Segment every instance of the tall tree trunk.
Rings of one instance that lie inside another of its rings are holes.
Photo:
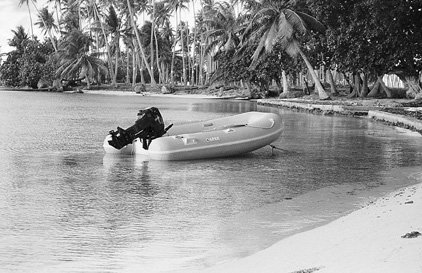
[[[56,16],[58,27],[59,33],[61,33],[61,27],[59,15],[59,10],[61,11],[61,6],[59,9],[60,2],[59,3],[55,2],[54,6],[56,11]]]
[[[199,77],[199,83],[200,85],[204,85],[203,74],[204,57],[205,57],[204,51],[203,40],[203,35],[201,35],[200,55],[199,68],[199,73],[198,71]]]
[[[283,90],[281,94],[280,93],[280,98],[288,98],[290,95],[290,91],[287,78],[286,71],[284,70],[282,70],[282,82]]]
[[[328,81],[330,85],[331,90],[331,94],[333,95],[337,95],[338,93],[333,77],[332,73],[330,69],[327,70],[328,76]]]
[[[154,41],[155,23],[155,1],[153,0],[151,0],[152,8],[151,24],[150,43],[150,64],[151,70],[154,74]]]
[[[175,50],[177,43],[177,39],[176,36],[172,46],[172,52],[171,67],[170,71],[171,85],[174,85],[174,73],[175,55]],[[175,15],[175,22],[176,32],[177,34],[178,18],[178,13],[176,8]]]
[[[183,35],[184,29],[183,24],[180,24],[180,35],[181,43],[182,61],[183,79],[183,83],[186,87],[187,82],[186,75],[186,67],[185,58],[184,41]],[[181,17],[181,13],[179,13],[180,19]],[[179,8],[179,12],[181,12],[180,10]]]
[[[175,55],[175,46],[174,44],[173,49],[172,55],[171,66],[170,76],[171,80],[171,85],[174,85],[174,71]]]
[[[197,29],[196,20],[194,22],[194,32],[193,41],[192,60],[192,73],[191,80],[193,85],[195,85],[195,77],[196,71],[195,67],[196,59],[196,49],[195,44],[196,46]],[[195,9],[195,1],[192,1],[192,4],[193,18],[196,18]],[[198,79],[196,77],[196,86],[197,84]]]
[[[143,62],[142,63],[139,57],[140,56],[137,56],[137,60],[139,68],[140,75],[141,79],[141,83],[145,85],[145,79],[143,71],[144,71],[144,64],[148,69],[148,64]]]
[[[152,72],[148,64],[143,47],[141,41],[140,37],[134,18],[134,13],[131,6],[130,0],[127,0],[127,4],[129,9],[131,23],[134,30],[140,51],[142,59],[146,66],[151,79],[151,85],[155,87],[156,83]]]
[[[118,70],[119,56],[120,50],[119,46],[117,46],[115,56],[115,67],[113,82],[113,86],[116,87],[117,87],[117,78]]]
[[[354,72],[356,73],[353,73],[353,87],[352,92],[346,97],[350,98],[353,98],[359,96],[360,92],[360,77],[358,72]]]
[[[36,39],[35,38],[33,30],[33,23],[31,11],[29,5],[28,1],[27,3],[27,7],[29,15],[30,21],[30,26],[32,39]]]
[[[310,74],[311,74],[313,80],[315,84],[315,88],[317,89],[319,98],[321,100],[325,100],[330,99],[329,95],[326,93],[319,80],[312,66],[307,58],[298,45],[296,43],[297,50],[299,54],[300,54],[306,65]]]
[[[159,59],[159,52],[158,41],[156,33],[156,31],[154,31],[155,44],[156,50],[155,49],[156,57],[156,63],[159,76],[159,82],[160,84],[163,83],[163,79],[162,70],[160,66]]]
[[[136,46],[134,46],[134,48],[132,50],[132,65],[133,63],[132,72],[132,86],[133,88],[136,84],[137,68],[137,57]]]
[[[368,85],[368,80],[367,73],[364,72],[362,75],[362,83],[361,87],[360,96],[361,98],[365,98],[368,94],[369,90]]]
[[[110,47],[107,40],[107,36],[105,30],[104,25],[99,15],[99,12],[95,3],[94,2],[93,8],[94,6],[94,11],[95,15],[100,23],[100,25],[102,32],[106,48],[107,55],[108,61],[108,65],[110,76],[110,78],[114,81],[114,76],[112,60]],[[114,82],[112,83],[115,84]]]
[[[129,66],[130,62],[130,52],[128,48],[126,50],[126,76],[125,83],[128,84],[130,83],[130,64]]]

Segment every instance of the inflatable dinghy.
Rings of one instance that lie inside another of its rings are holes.
[[[132,127],[125,130],[118,127],[119,132],[110,131],[110,134],[105,138],[103,146],[106,153],[123,154],[139,154],[147,156],[151,159],[156,160],[190,160],[234,156],[250,152],[258,149],[270,144],[278,139],[282,132],[282,126],[281,117],[277,114],[273,113],[253,112],[249,112],[231,116],[206,121],[180,125],[175,125],[170,128],[164,129],[164,125],[160,114],[159,118],[155,118],[161,126],[157,126],[158,129],[150,130],[147,134],[143,128],[137,129],[142,133],[136,133]],[[125,139],[126,142],[120,143],[118,138]],[[128,131],[131,131],[131,137],[126,137]],[[149,141],[141,134],[150,136]],[[159,132],[158,136],[154,136],[152,132]]]

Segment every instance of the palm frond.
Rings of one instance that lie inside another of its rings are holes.
[[[286,23],[286,25],[290,25],[292,29],[288,29],[293,33],[294,32],[296,36],[303,36],[307,33],[308,29],[306,24],[298,14],[290,9],[286,9],[284,12],[284,16]]]
[[[257,47],[252,56],[252,62],[251,66],[256,63],[256,62],[259,58],[265,49],[266,40],[268,35],[268,32],[266,32],[262,38],[261,38]]]
[[[306,24],[308,28],[314,31],[321,33],[325,33],[326,29],[326,27],[314,17],[308,14],[298,11],[296,11],[296,12]]]
[[[269,52],[271,52],[276,40],[278,39],[280,30],[276,21],[274,21],[270,28],[267,32],[265,43],[265,50]]]
[[[298,52],[298,48],[299,46],[297,41],[295,40],[294,40],[287,45],[285,45],[285,51],[289,56],[293,57],[297,56]]]
[[[289,43],[294,37],[294,32],[295,30],[293,26],[289,20],[288,21],[284,13],[281,13],[278,20],[278,31],[279,29],[278,36],[279,40],[285,49],[285,45]]]

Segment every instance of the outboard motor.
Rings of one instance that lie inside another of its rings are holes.
[[[144,110],[140,110],[138,114],[138,118],[135,123],[135,124],[128,128],[124,129],[117,127],[117,131],[112,130],[109,132],[112,138],[108,143],[115,148],[120,150],[127,145],[132,143],[136,138],[140,138],[143,142],[143,148],[147,150],[152,140],[156,138],[160,137],[165,134],[172,125],[164,129],[164,124],[163,119],[158,109],[154,107],[152,107]]]

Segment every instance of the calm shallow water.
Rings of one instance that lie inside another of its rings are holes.
[[[422,158],[421,137],[365,120],[339,117],[316,116],[280,110],[285,128],[282,138],[276,145],[284,150],[273,151],[268,147],[241,157],[209,160],[178,162],[145,161],[135,157],[106,156],[102,149],[102,141],[109,130],[132,125],[139,109],[151,106],[158,107],[167,123],[178,123],[215,118],[253,110],[279,112],[275,108],[257,107],[254,103],[248,102],[149,97],[8,92],[0,92],[0,268],[5,272],[183,272],[200,269],[227,260],[251,254],[272,244],[288,235],[323,223],[349,211],[369,197],[376,197],[387,191],[421,181],[420,163]]]

